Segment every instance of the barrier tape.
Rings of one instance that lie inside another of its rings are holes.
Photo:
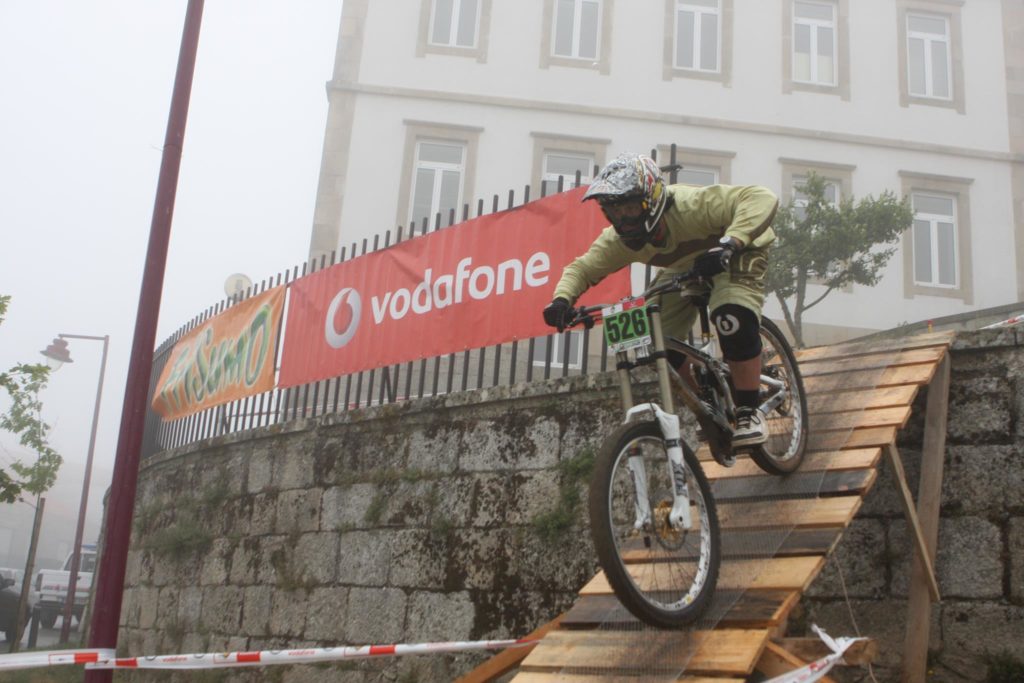
[[[769,680],[764,683],[810,683],[818,681],[828,673],[842,658],[846,651],[852,644],[866,638],[840,638],[834,639],[816,625],[812,625],[812,629],[831,650],[833,654],[824,657],[801,668],[776,677]]]
[[[40,651],[0,655],[0,670],[6,671],[20,669],[66,665],[88,664],[112,659],[117,655],[113,649],[88,649],[74,651],[70,650]]]
[[[493,650],[528,646],[537,643],[535,639],[464,641],[433,643],[353,646],[244,652],[184,654],[140,657],[99,659],[85,665],[87,669],[200,669],[287,664],[314,663],[366,658],[424,654],[435,654],[482,650]]]
[[[1024,314],[1019,315],[979,328],[985,330],[1015,325],[1024,322]]]

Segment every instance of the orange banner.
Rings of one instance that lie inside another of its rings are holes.
[[[280,286],[246,300],[207,321],[178,340],[162,373],[152,400],[152,408],[166,420],[178,419],[205,409],[271,390],[274,386],[276,348],[284,303],[286,287]]]

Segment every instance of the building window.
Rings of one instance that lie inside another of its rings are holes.
[[[793,8],[793,40],[792,77],[794,82],[831,86],[836,84],[837,51],[836,30],[836,6],[831,3],[812,2],[797,0]]]
[[[580,185],[589,184],[592,179],[592,174],[595,163],[594,156],[554,151],[544,153],[542,180],[542,196],[547,196],[558,192],[559,179],[561,178],[563,190],[576,186],[576,174],[580,173]]]
[[[912,200],[914,212],[913,243],[914,281],[919,285],[942,287],[957,287],[956,197],[933,194],[913,193]]]
[[[601,18],[600,0],[557,0],[552,50],[554,55],[561,57],[595,60],[598,56]]]
[[[492,0],[422,0],[416,56],[423,57],[428,53],[467,57],[474,57],[480,62],[486,62],[488,36]]]
[[[569,340],[569,369],[578,369],[582,368],[583,350],[582,338],[583,332],[579,331],[573,331],[562,334],[553,334],[547,337],[539,337],[535,339],[532,361],[535,366],[545,366],[549,338],[553,342],[551,346],[551,368],[560,368],[564,367],[565,353],[565,339]]]
[[[413,172],[413,182],[412,203],[409,219],[411,223],[420,223],[425,217],[432,221],[437,213],[441,214],[443,223],[447,221],[451,211],[455,210],[457,215],[462,203],[462,183],[465,170],[465,145],[457,142],[433,140],[424,140],[416,143],[416,160]]]
[[[736,154],[732,152],[676,146],[674,156],[670,145],[659,145],[657,149],[657,162],[664,167],[675,164],[681,167],[675,173],[669,172],[667,182],[695,186],[704,186],[716,184],[729,184],[731,180],[731,162]]]
[[[972,179],[901,170],[903,195],[910,196],[914,213],[913,225],[904,234],[902,247],[903,253],[904,291],[906,299],[921,295],[959,299],[968,305],[973,304],[973,291],[971,267],[971,236],[969,190]]]
[[[918,14],[907,14],[907,41],[908,85],[910,94],[914,96],[951,100],[950,69],[950,40],[949,23],[947,17]]]
[[[966,114],[962,44],[961,4],[937,0],[896,0],[900,48],[898,52],[899,62],[900,104],[905,107],[913,104],[951,108],[962,114]]]
[[[398,189],[396,223],[400,225],[413,224],[421,231],[425,217],[432,229],[436,224],[436,215],[441,214],[440,226],[447,226],[452,218],[453,208],[455,222],[463,219],[464,203],[472,201],[478,139],[483,129],[479,127],[418,121],[405,119],[406,138],[401,177]]]
[[[432,10],[430,36],[430,44],[438,46],[472,48],[476,46],[479,21],[478,0],[434,0]]]
[[[720,67],[721,15],[719,0],[678,0],[676,5],[675,20],[675,50],[674,67],[680,69],[710,72],[718,72]]]

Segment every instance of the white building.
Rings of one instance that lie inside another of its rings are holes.
[[[1019,0],[518,0],[345,0],[334,75],[328,86],[330,106],[310,251],[315,257],[429,215],[470,204],[475,216],[477,199],[500,195],[502,208],[512,187],[519,203],[526,183],[536,199],[541,180],[582,170],[584,179],[617,153],[678,145],[685,183],[765,184],[789,200],[796,182],[812,170],[832,180],[838,193],[860,197],[888,190],[912,195],[918,218],[877,287],[834,292],[807,316],[809,341],[824,341],[1024,300],[1024,7]]]

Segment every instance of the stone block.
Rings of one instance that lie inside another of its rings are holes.
[[[474,476],[470,512],[469,525],[475,527],[496,527],[504,525],[513,484],[516,475],[509,473],[496,473],[494,474],[478,474]]]
[[[408,588],[438,588],[444,585],[448,560],[448,545],[447,534],[443,535],[425,530],[404,529],[396,531],[390,536],[391,553],[387,581],[389,586]]]
[[[323,531],[345,531],[372,526],[366,519],[367,510],[371,507],[379,487],[371,483],[358,483],[350,485],[332,487],[324,491],[322,502],[322,511],[320,527]]]
[[[272,486],[275,449],[272,448],[274,439],[262,439],[254,444],[249,458],[246,491],[253,494],[264,492]]]
[[[1024,604],[1024,517],[1015,517],[1010,520],[1008,526],[1008,540],[1010,571],[1009,570],[1010,596],[1011,600],[1018,604]]]
[[[293,549],[292,545],[295,541],[290,541],[288,537],[282,536],[268,536],[260,538],[259,549],[259,554],[255,569],[256,574],[255,583],[277,586],[280,582],[288,580],[290,568],[289,559]]]
[[[558,422],[550,418],[535,418],[524,412],[520,413],[508,413],[502,422],[483,420],[472,423],[464,434],[460,448],[459,468],[468,471],[479,471],[541,469],[554,466],[558,462],[560,429]]]
[[[314,440],[313,433],[297,433],[289,435],[279,443],[276,457],[274,463],[273,484],[278,490],[301,489],[312,487],[314,479],[314,456],[313,452]]]
[[[230,540],[223,538],[218,538],[213,540],[211,547],[201,560],[200,585],[222,585],[227,583],[231,558],[234,552],[235,544]]]
[[[295,575],[305,582],[315,584],[332,583],[335,579],[338,566],[338,554],[339,538],[336,533],[310,533],[301,535],[296,543],[291,560]]]
[[[249,537],[243,539],[236,545],[232,555],[229,577],[231,584],[244,585],[255,583],[261,558],[260,538]]]
[[[412,594],[409,600],[408,615],[408,624],[406,630],[406,638],[413,642],[425,642],[470,640],[475,620],[475,606],[468,592],[445,593],[419,591]]]
[[[182,588],[179,595],[176,617],[177,623],[181,626],[187,629],[195,628],[198,624],[201,618],[202,599],[203,595],[203,588],[191,586]]]
[[[887,455],[883,451],[878,468],[878,480],[864,498],[864,502],[858,514],[859,517],[871,517],[902,518],[904,514],[898,482]],[[908,448],[898,448],[901,457],[909,488],[913,496],[917,496],[921,459],[921,451]]]
[[[435,481],[427,479],[415,481],[400,480],[392,487],[382,487],[378,490],[385,498],[385,503],[381,521],[388,526],[423,527],[427,524],[434,502]]]
[[[509,559],[509,580],[517,581],[532,591],[556,593],[576,591],[592,578],[597,568],[596,554],[587,528],[584,524],[586,510],[581,506],[577,513],[578,521],[559,536],[550,539],[543,537],[533,528],[527,528],[511,535],[510,546],[505,551]]]
[[[944,600],[942,615],[943,648],[940,661],[959,671],[971,671],[983,674],[986,669],[984,660],[986,654],[1009,653],[1019,658],[1024,656],[1021,645],[1024,641],[1024,607],[995,602],[957,602]]]
[[[401,642],[405,623],[407,599],[403,590],[395,588],[375,588],[353,587],[349,593],[346,641],[351,644],[376,644]]]
[[[202,626],[211,631],[228,634],[237,634],[240,626],[243,600],[243,589],[231,586],[212,586],[203,588],[203,594],[201,614]]]
[[[438,483],[437,501],[433,513],[433,519],[443,519],[455,527],[461,527],[470,526],[474,511],[473,504],[474,494],[477,484],[477,475],[454,475]]]
[[[1000,598],[1003,592],[1002,540],[999,528],[985,519],[979,517],[941,518],[938,537],[936,569],[940,592],[944,600],[955,598]],[[891,591],[894,596],[904,597],[908,594],[910,563],[915,550],[905,521],[899,520],[892,523],[889,533],[892,579]]]
[[[297,590],[277,590],[273,592],[270,622],[270,631],[273,635],[291,638],[302,638],[304,633],[308,603],[307,591],[303,589]]]
[[[533,472],[524,473],[513,478],[511,482],[513,488],[510,492],[505,520],[507,525],[528,525],[539,512],[550,507],[554,501],[558,501],[560,495],[559,482],[559,476],[557,470],[541,470]]]
[[[269,586],[250,586],[243,589],[243,605],[241,631],[246,636],[261,636],[269,633],[270,621],[272,606],[272,599],[275,592],[274,588]]]
[[[172,587],[166,587],[160,590],[157,602],[156,627],[163,628],[168,624],[176,622],[176,615],[178,610],[180,586],[174,586]]]
[[[1001,517],[1011,510],[1024,508],[1024,458],[1017,446],[1003,445],[981,445],[977,446],[948,446],[947,451],[947,463],[944,473],[942,491],[942,511],[946,513]]]
[[[987,443],[1006,443],[1012,434],[1014,400],[1012,383],[1004,376],[958,377],[954,375],[950,390],[950,404],[952,408],[949,417],[947,436],[950,443],[978,444]]]
[[[305,629],[305,637],[328,644],[335,644],[343,642],[345,638],[348,609],[348,597],[349,589],[342,587],[321,587],[311,591],[307,602],[308,608]]]
[[[512,550],[512,540],[513,532],[505,529],[460,529],[452,532],[448,539],[448,555],[451,559],[447,565],[444,586],[456,590],[470,589],[489,590],[496,588],[500,582],[507,579],[510,566],[509,555]]]
[[[276,528],[277,500],[277,494],[272,492],[256,494],[252,499],[249,535],[256,536],[274,533]]]
[[[442,426],[429,428],[425,431],[417,430],[410,434],[408,440],[408,467],[434,472],[453,472],[457,469],[461,438],[461,430]]]
[[[152,588],[141,588],[136,591],[134,597],[138,610],[138,627],[141,629],[150,629],[154,627],[158,612],[159,589],[154,587]]]
[[[353,476],[386,469],[402,469],[406,466],[407,434],[402,429],[389,429],[390,425],[379,425],[377,429],[372,429],[363,424],[352,424],[344,426],[344,431],[330,431],[324,438],[320,447],[320,459],[333,457],[333,483],[345,483]]]
[[[394,536],[393,532],[383,531],[353,531],[341,535],[337,579],[339,583],[357,586],[380,586],[385,582],[391,558],[391,540]]]
[[[275,532],[283,534],[298,532],[315,531],[319,526],[320,510],[322,490],[317,488],[310,489],[293,489],[282,491],[277,497]]]
[[[956,352],[997,348],[1004,347],[1012,347],[1017,345],[1014,326],[986,330],[964,331],[958,332],[952,341],[950,347],[951,351]],[[955,356],[960,356],[960,353],[955,353]]]
[[[852,598],[879,598],[884,596],[887,588],[886,555],[886,525],[881,520],[859,519],[853,520],[844,533],[835,551],[829,558],[822,572],[804,594],[810,597],[827,598],[843,598],[845,594]]]

